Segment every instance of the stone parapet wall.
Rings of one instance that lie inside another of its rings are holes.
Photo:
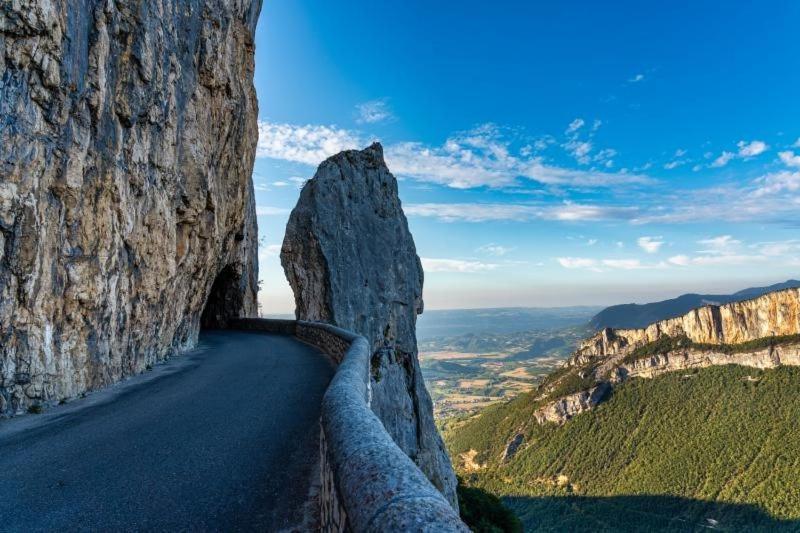
[[[324,351],[339,365],[323,399],[321,418],[321,523],[323,531],[385,532],[391,531],[469,532],[453,508],[416,465],[394,442],[370,407],[369,375],[371,351],[366,339],[351,332],[326,324],[301,321],[279,321],[264,319],[245,319],[234,322],[233,327],[277,333],[290,333]]]

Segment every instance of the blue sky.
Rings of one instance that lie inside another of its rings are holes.
[[[269,313],[293,312],[293,301],[277,257],[286,221],[304,180],[311,177],[317,164],[333,153],[382,141],[389,166],[399,180],[401,197],[426,273],[424,298],[428,308],[577,305],[647,301],[691,291],[726,291],[800,276],[800,75],[800,2],[674,2],[657,6],[642,2],[460,2],[456,10],[451,3],[412,1],[398,3],[304,0],[269,0],[262,9],[256,40],[256,87],[259,99],[259,144],[254,176],[259,216],[262,311]]]

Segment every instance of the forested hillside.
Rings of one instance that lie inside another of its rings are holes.
[[[652,379],[634,379],[616,388],[609,400],[561,425],[537,423],[532,416],[538,405],[534,392],[488,409],[464,423],[448,424],[446,439],[458,469],[465,482],[503,497],[522,519],[527,529],[588,531],[644,529],[681,532],[708,527],[721,530],[751,530],[800,529],[800,368],[786,367],[763,371],[734,365],[671,373]]]

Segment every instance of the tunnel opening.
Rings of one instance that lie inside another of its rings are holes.
[[[223,268],[215,278],[201,316],[200,323],[201,329],[222,329],[228,327],[230,319],[240,317],[244,304],[244,293],[241,286],[242,280],[241,270],[233,263]]]

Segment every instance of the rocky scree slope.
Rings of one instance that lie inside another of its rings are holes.
[[[254,32],[261,0],[158,0],[133,2],[16,0],[0,7],[0,247],[0,413],[16,413],[31,404],[61,399],[113,382],[194,343],[202,320],[209,326],[224,323],[226,318],[256,312],[257,244],[255,209],[251,177],[257,132],[257,103],[252,81],[254,65]]]
[[[682,316],[657,322],[641,329],[605,329],[584,341],[564,367],[547,378],[539,388],[537,400],[540,404],[534,415],[540,423],[551,422],[562,423],[580,413],[592,408],[607,398],[614,385],[633,377],[651,378],[667,372],[712,366],[734,364],[759,368],[772,368],[783,365],[800,365],[800,289],[793,288],[773,292],[749,300],[729,303],[721,306],[706,306],[695,309]]]
[[[431,401],[419,367],[416,334],[416,318],[422,311],[423,270],[399,199],[396,180],[385,164],[381,145],[377,143],[361,151],[345,151],[324,161],[312,179],[305,184],[289,220],[281,253],[281,262],[294,292],[297,319],[326,322],[362,334],[372,346],[371,370],[372,408],[399,447],[410,456],[431,481],[457,509],[456,479],[447,453],[434,423]]]

